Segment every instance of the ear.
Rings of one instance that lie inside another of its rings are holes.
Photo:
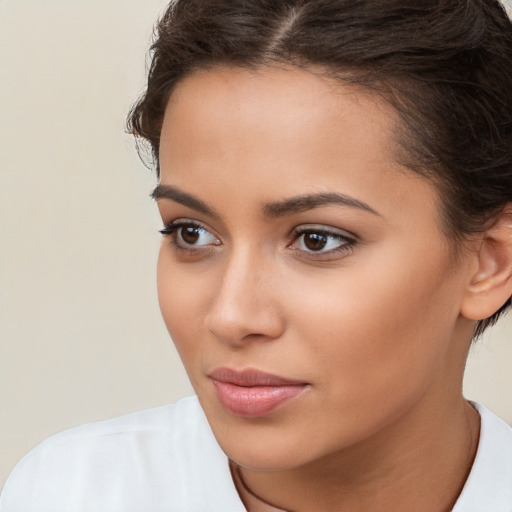
[[[491,317],[512,295],[512,203],[509,203],[505,209],[496,217],[480,241],[478,249],[475,254],[476,260],[475,271],[472,275],[462,302],[461,312],[464,317],[476,321]]]

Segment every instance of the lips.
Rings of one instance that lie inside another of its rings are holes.
[[[238,371],[227,368],[218,368],[207,374],[212,380],[216,394],[221,404],[231,413],[240,416],[251,418],[266,416],[287,404],[288,402],[302,394],[308,386],[308,383],[288,379],[268,373],[250,369]]]

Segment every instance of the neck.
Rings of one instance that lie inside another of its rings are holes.
[[[284,510],[326,512],[342,511],[359,512],[380,512],[388,510],[413,510],[417,512],[443,512],[451,510],[464,485],[475,457],[479,434],[479,414],[460,396],[440,410],[439,404],[419,407],[378,435],[362,443],[297,468],[282,471],[258,472],[241,468],[240,472],[247,487],[264,501]]]

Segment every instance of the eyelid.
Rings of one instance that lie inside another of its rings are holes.
[[[295,228],[291,234],[292,240],[287,247],[295,252],[299,257],[311,260],[326,261],[342,258],[344,256],[353,251],[358,241],[357,237],[352,233],[342,229],[319,224],[304,224]],[[310,250],[293,246],[299,243],[301,237],[309,233],[317,233],[340,241],[339,245],[333,248],[326,250],[321,249],[317,251],[310,249]]]
[[[181,218],[181,217],[168,222],[164,222],[164,228],[159,232],[165,235],[170,233],[167,232],[173,232],[180,228],[184,226],[191,225],[196,226],[209,232],[213,236],[218,239],[219,238],[210,227],[206,225],[200,221],[190,218]]]
[[[358,237],[353,233],[344,229],[334,227],[321,224],[301,224],[292,230],[291,236],[297,236],[306,232],[312,232],[324,233],[330,235],[342,237],[348,240],[357,241]]]
[[[159,231],[164,237],[169,237],[172,239],[171,244],[177,249],[181,251],[197,252],[206,250],[214,246],[222,245],[220,239],[213,231],[210,227],[205,225],[201,222],[194,219],[186,218],[179,218],[166,223],[163,229]],[[195,227],[209,234],[216,242],[209,244],[198,244],[198,245],[183,243],[182,246],[176,238],[179,230],[187,226]]]

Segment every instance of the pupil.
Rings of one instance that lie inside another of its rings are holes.
[[[193,227],[189,226],[191,227],[186,227],[182,228],[182,230],[181,235],[184,241],[189,244],[193,244],[196,243],[199,238],[199,230],[195,227]]]
[[[304,242],[307,248],[311,250],[316,251],[323,249],[327,243],[327,239],[324,235],[317,233],[309,233],[304,235]]]

